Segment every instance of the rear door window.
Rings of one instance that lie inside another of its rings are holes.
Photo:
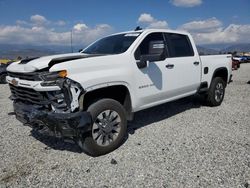
[[[178,34],[172,33],[167,33],[164,35],[166,35],[169,51],[169,57],[181,57],[194,56],[194,52],[190,41],[187,35]]]

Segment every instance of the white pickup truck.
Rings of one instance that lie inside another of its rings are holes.
[[[115,34],[99,40],[93,43],[79,53],[57,55],[23,60],[18,63],[11,64],[8,68],[7,81],[10,87],[16,118],[24,124],[29,125],[35,129],[48,129],[56,136],[76,141],[85,152],[93,156],[103,155],[114,150],[121,145],[127,133],[127,120],[132,120],[134,112],[199,93],[204,95],[210,106],[219,106],[223,100],[226,86],[231,81],[231,55],[199,56],[191,35],[185,32],[156,29],[146,29]]]

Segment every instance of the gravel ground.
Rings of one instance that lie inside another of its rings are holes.
[[[234,72],[234,82],[227,87],[224,101],[221,106],[213,108],[204,106],[198,97],[191,97],[156,107],[137,113],[134,121],[130,123],[129,136],[125,143],[117,150],[107,155],[96,158],[92,158],[81,152],[76,145],[65,143],[57,139],[41,136],[31,131],[29,127],[22,126],[13,115],[11,101],[7,99],[10,94],[7,85],[0,85],[0,164],[0,187],[179,187],[250,187],[250,85],[246,83],[250,78],[250,64],[243,64],[239,70]]]

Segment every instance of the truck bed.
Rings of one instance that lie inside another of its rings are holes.
[[[225,67],[226,69],[229,63],[231,68],[232,66],[231,67],[232,62],[232,58],[231,54],[224,54],[222,55],[208,55],[200,56],[200,59],[202,63],[202,72],[201,81],[204,82],[208,82],[208,85],[210,85],[211,79],[213,75],[212,75],[217,68],[222,68]],[[206,74],[204,73],[204,69],[205,67],[209,67],[208,73]],[[229,80],[230,74],[229,76],[228,74],[228,82]]]

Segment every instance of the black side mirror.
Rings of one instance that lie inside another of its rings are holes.
[[[84,49],[79,49],[78,52],[80,52]]]
[[[149,54],[145,55],[141,55],[140,60],[141,61],[137,61],[137,64],[138,68],[143,68],[147,67],[149,61],[150,62],[161,61],[165,60],[167,56],[166,51],[166,46],[164,42],[165,41],[150,41],[149,46]]]

